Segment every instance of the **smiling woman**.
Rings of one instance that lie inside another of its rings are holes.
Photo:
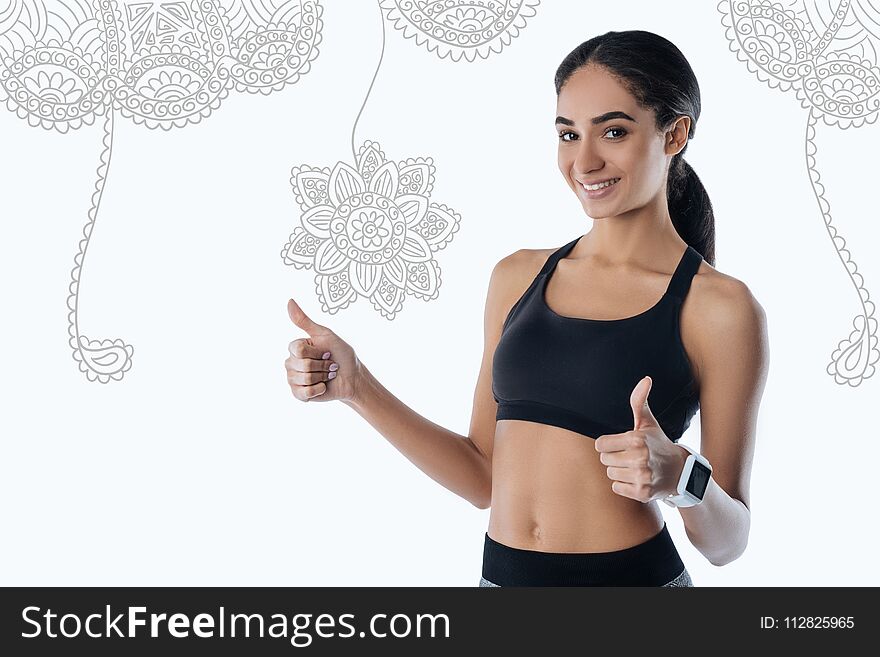
[[[554,250],[522,250],[502,260],[493,275],[507,309],[492,355],[492,391],[497,410],[492,444],[492,510],[485,540],[481,586],[604,585],[693,586],[693,582],[678,553],[654,500],[679,507],[692,541],[714,565],[737,559],[746,545],[749,525],[748,488],[756,410],[766,372],[766,343],[762,310],[742,283],[714,270],[714,216],[704,187],[682,157],[700,114],[699,84],[682,53],[666,39],[645,31],[610,32],[581,44],[565,58],[556,73],[558,168],[594,223],[591,231]],[[704,438],[700,450],[680,449],[676,444],[701,406]],[[716,340],[721,334],[731,337],[727,345]]]
[[[424,473],[478,507],[491,509],[484,545],[480,586],[694,586],[656,501],[678,507],[689,540],[713,564],[721,566],[738,558],[746,548],[750,525],[749,484],[758,408],[767,372],[768,354],[764,311],[743,283],[714,269],[714,217],[707,193],[683,157],[700,113],[699,86],[685,57],[671,42],[647,31],[606,32],[580,45],[566,57],[556,72],[558,168],[593,223],[590,231],[555,249],[519,249],[493,266],[484,312],[484,346],[468,436],[461,436],[422,417],[389,392],[336,333],[310,320],[292,299],[289,317],[310,336],[290,343],[286,365],[292,392],[301,401],[340,399],[354,409]],[[699,450],[678,443],[699,409],[702,433]]]

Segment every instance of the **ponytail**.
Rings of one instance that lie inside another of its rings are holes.
[[[682,156],[686,148],[675,156],[670,165],[667,183],[667,203],[673,225],[681,238],[701,254],[705,261],[715,266],[715,230],[713,209],[708,195],[697,174]]]

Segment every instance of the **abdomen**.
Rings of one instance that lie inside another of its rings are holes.
[[[492,499],[488,533],[494,540],[512,547],[551,552],[596,552],[623,549],[646,541],[662,529],[663,517],[655,503],[646,504],[618,494],[611,490],[612,480],[607,477],[607,466],[600,462],[594,438],[553,426],[518,420],[500,420],[496,424],[492,461]]]

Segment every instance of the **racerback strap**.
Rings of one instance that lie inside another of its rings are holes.
[[[674,296],[681,300],[683,300],[687,294],[693,277],[698,270],[703,260],[701,254],[692,247],[688,245],[671,279],[668,287],[667,294]]]
[[[580,238],[580,235],[579,237],[564,245],[550,255],[536,278],[541,276],[552,270],[558,261],[569,253]]]
[[[668,285],[666,295],[673,296],[683,300],[687,294],[693,277],[698,270],[703,260],[701,254],[692,247],[688,245],[679,262]],[[550,255],[536,278],[546,274],[555,268],[557,262],[571,251],[580,238],[578,237],[558,249]]]

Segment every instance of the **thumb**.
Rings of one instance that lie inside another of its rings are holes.
[[[652,380],[650,376],[646,376],[637,383],[631,394],[630,401],[633,413],[634,429],[640,429],[651,426],[660,426],[653,414],[648,404],[648,397],[652,384]]]
[[[295,325],[307,332],[311,338],[327,332],[327,328],[310,319],[298,304],[291,297],[287,305],[288,313],[291,320]]]

